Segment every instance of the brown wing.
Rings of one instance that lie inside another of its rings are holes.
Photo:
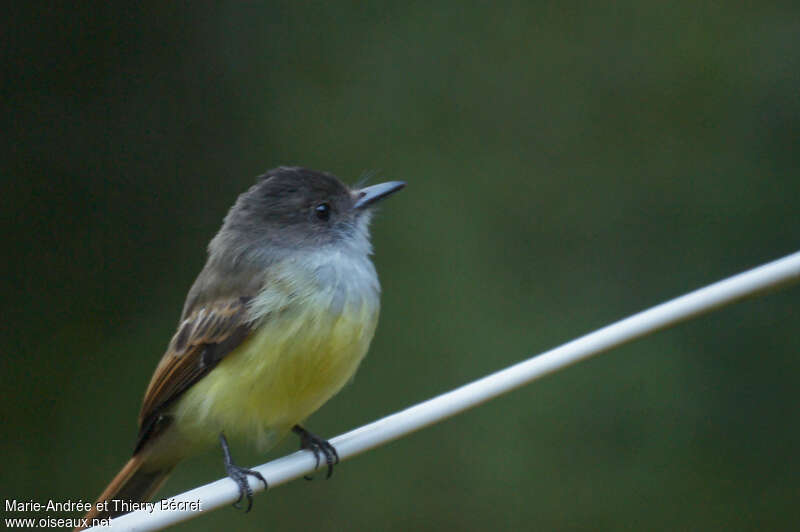
[[[163,408],[180,396],[183,392],[213,369],[220,360],[247,338],[252,329],[246,319],[247,305],[250,298],[240,297],[210,302],[196,308],[182,321],[157,367],[145,394],[139,417],[140,434],[136,447],[137,451],[152,434],[161,417]]]

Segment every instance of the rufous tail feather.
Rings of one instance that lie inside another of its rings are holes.
[[[77,532],[91,526],[100,524],[100,520],[112,518],[131,511],[123,503],[146,501],[151,498],[164,482],[171,471],[172,467],[149,470],[142,454],[137,454],[132,457],[115,477],[99,497],[92,509],[84,517],[84,525],[76,527],[72,532]],[[108,504],[98,505],[105,502]]]

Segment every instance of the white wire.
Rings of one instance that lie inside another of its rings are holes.
[[[783,258],[713,284],[634,315],[556,348],[429,400],[329,440],[343,460],[443,420],[537,379],[604,351],[744,298],[800,280],[800,251]],[[175,503],[199,503],[202,511],[162,507],[157,503],[152,511],[140,510],[112,519],[110,526],[98,527],[92,530],[137,531],[153,531],[195,517],[213,509],[233,503],[238,498],[238,488],[232,480],[225,478],[168,499]],[[313,471],[316,462],[310,451],[299,451],[292,454],[254,468],[262,474],[272,488]],[[263,491],[263,484],[249,480],[254,492]]]

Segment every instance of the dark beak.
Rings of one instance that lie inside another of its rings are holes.
[[[393,181],[369,186],[361,189],[354,194],[356,199],[353,209],[363,209],[383,199],[405,187],[406,183],[399,181]]]

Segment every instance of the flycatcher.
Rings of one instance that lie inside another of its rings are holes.
[[[351,190],[333,175],[297,167],[282,167],[269,171],[237,199],[208,248],[208,260],[187,295],[177,330],[150,380],[139,415],[139,434],[132,457],[100,496],[97,502],[117,500],[141,502],[151,498],[180,460],[220,440],[227,472],[240,488],[239,502],[246,496],[249,510],[253,499],[247,476],[266,482],[260,474],[233,464],[226,435],[247,439],[266,451],[292,430],[299,435],[302,447],[325,459],[329,477],[338,457],[332,446],[299,425],[348,382],[366,354],[378,321],[380,285],[372,262],[368,226],[375,203],[402,188],[406,183],[394,181]],[[90,527],[93,518],[108,518],[124,513],[111,503],[108,511],[91,511],[85,516]]]

